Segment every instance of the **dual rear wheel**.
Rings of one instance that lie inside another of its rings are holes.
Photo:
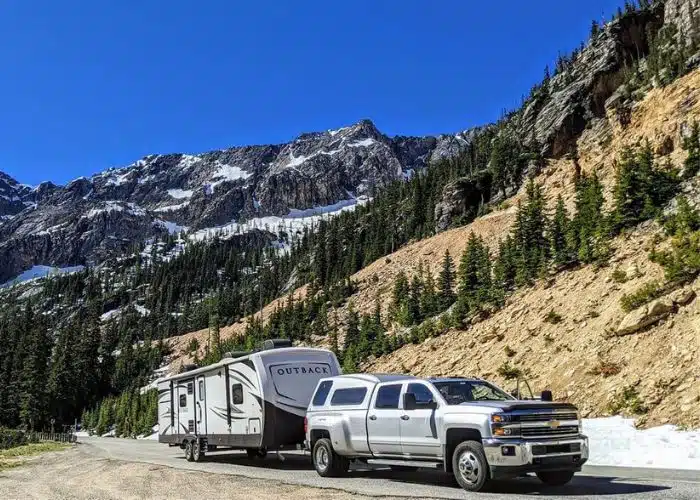
[[[321,438],[314,445],[312,453],[312,458],[314,466],[318,474],[323,477],[339,477],[345,475],[349,469],[349,459],[338,455],[333,449],[330,439],[326,438]]]

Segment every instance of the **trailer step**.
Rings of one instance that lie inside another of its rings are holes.
[[[407,460],[389,459],[368,459],[367,462],[370,465],[393,466],[407,467],[426,468],[431,468],[437,469],[443,466],[442,462],[424,461]]]

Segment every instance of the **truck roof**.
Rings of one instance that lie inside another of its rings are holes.
[[[436,378],[427,378],[428,381],[433,382],[449,382],[470,381],[481,381],[482,379],[475,377],[438,377]]]
[[[333,378],[359,379],[367,382],[376,383],[399,381],[416,379],[418,378],[410,375],[392,374],[366,374],[358,373],[356,374],[349,374],[339,375]]]

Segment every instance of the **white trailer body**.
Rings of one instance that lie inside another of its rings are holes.
[[[218,363],[179,374],[159,382],[159,442],[183,446],[196,441],[203,451],[212,446],[245,449],[278,449],[295,446],[304,442],[304,421],[306,410],[319,379],[340,374],[338,360],[330,350],[291,347],[264,350],[236,358],[225,358]]]

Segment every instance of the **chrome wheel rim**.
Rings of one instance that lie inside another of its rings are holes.
[[[479,460],[473,452],[469,451],[466,451],[459,456],[458,465],[459,472],[463,479],[470,484],[474,484],[478,482],[481,471]]]
[[[195,442],[195,443],[193,446],[193,457],[196,459],[198,459],[200,454],[200,447],[199,443]]]
[[[185,450],[185,454],[188,459],[192,454],[192,445],[189,441],[186,445]]]
[[[322,470],[326,470],[328,466],[329,462],[329,454],[327,449],[323,446],[320,446],[316,453],[316,462],[318,467]]]

